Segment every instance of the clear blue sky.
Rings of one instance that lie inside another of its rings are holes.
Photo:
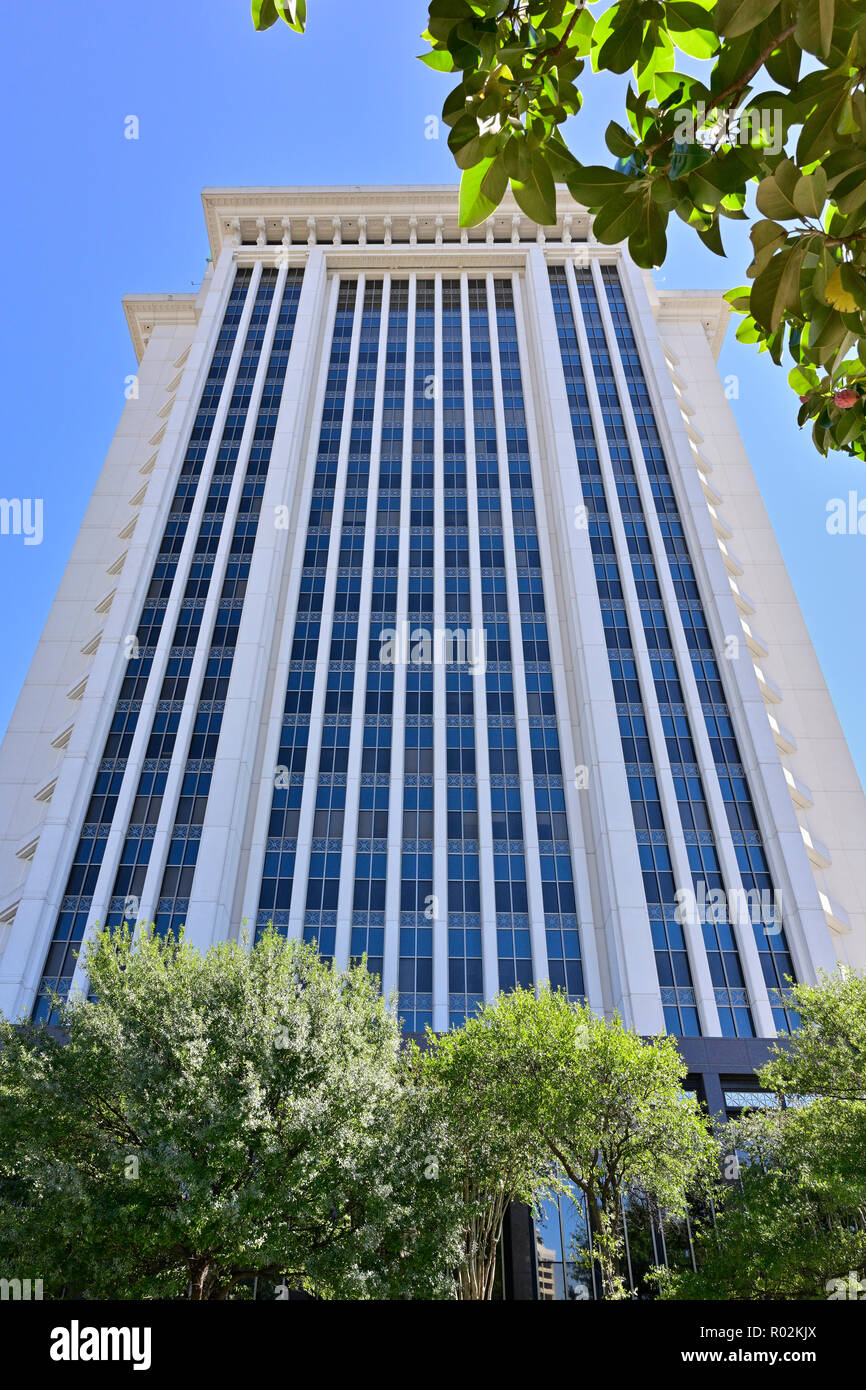
[[[310,32],[302,39],[281,25],[260,36],[252,31],[247,0],[191,4],[154,0],[140,6],[89,0],[86,5],[9,6],[2,17],[6,253],[2,353],[4,444],[0,496],[44,498],[44,541],[25,548],[20,537],[0,536],[0,576],[4,638],[0,682],[0,730],[5,729],[122,408],[124,378],[136,368],[120,303],[127,291],[188,291],[200,281],[208,251],[199,195],[203,186],[453,182],[454,170],[445,142],[424,139],[425,116],[439,112],[449,83],[414,60],[427,9],[421,0],[309,0]],[[839,456],[822,461],[795,427],[790,391],[772,364],[734,341],[731,329],[720,366],[740,378],[740,398],[733,405],[821,662],[864,781],[866,777],[864,594],[866,587],[866,537],[826,535],[827,499],[866,489],[864,467]],[[745,280],[747,242],[728,233],[729,261],[718,260],[680,227],[660,278],[668,288],[729,287]],[[620,117],[617,82],[592,77],[589,84],[595,114],[583,113],[572,122],[567,136],[582,160],[609,162],[601,137],[608,119]],[[124,139],[124,117],[139,117],[140,140]]]

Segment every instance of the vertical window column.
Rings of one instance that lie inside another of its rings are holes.
[[[316,427],[321,418],[330,361],[330,347],[339,290],[337,280],[328,277],[324,251],[319,247],[306,250],[297,273],[302,277],[271,447],[271,456],[224,715],[224,728],[231,731],[231,751],[218,760],[203,828],[193,913],[205,912],[217,939],[240,929],[242,943],[251,946],[254,937],[274,791],[293,628],[313,484],[317,444]]]
[[[491,999],[498,992],[498,981],[490,770],[488,743],[487,662],[486,643],[480,651],[478,641],[483,643],[484,627],[480,545],[479,480],[476,455],[473,356],[470,323],[469,279],[465,272],[460,277],[461,368],[468,527],[465,559],[469,576],[470,596],[470,618],[477,659],[471,682],[476,763],[475,786],[475,821],[480,899],[480,919],[477,927],[455,923],[453,930],[461,934],[452,942],[449,916],[449,957],[463,961],[467,982],[477,983],[478,963],[482,973],[480,991],[484,999]],[[461,1013],[470,1014],[475,1006],[469,988],[462,1003],[454,997],[464,991],[452,990],[449,981],[449,1019],[459,1023]],[[460,832],[466,833],[466,813],[472,809],[464,806],[460,787]],[[455,546],[455,560],[462,567],[464,556]],[[467,936],[468,931],[480,931],[480,951],[476,938]],[[451,792],[449,787],[449,820],[452,813]]]
[[[672,650],[657,648],[652,657],[680,812],[694,880],[701,902],[713,891],[728,905],[738,904],[743,887],[716,774],[704,719],[697,714],[700,702],[681,616],[690,603],[680,604],[654,498],[655,491],[646,464],[646,425],[654,429],[651,412],[641,409],[641,428],[638,427],[632,388],[633,337],[628,354],[631,370],[626,374],[620,344],[625,331],[618,314],[615,322],[612,309],[614,298],[606,288],[616,268],[595,262],[592,267],[595,295],[610,354],[612,372],[621,406],[639,492],[644,543],[650,554],[651,574],[659,604],[663,603],[668,625],[655,628]],[[726,907],[711,907],[700,920],[724,1036],[754,1036],[756,1019],[761,1036],[775,1030],[753,935],[747,922],[734,921]]]
[[[666,1029],[678,1035],[698,1035],[700,1026],[683,926],[677,920],[667,832],[668,818],[662,814],[653,749],[646,724],[643,689],[640,683],[625,598],[625,583],[632,578],[621,520],[615,527],[616,495],[605,432],[613,423],[603,416],[599,397],[582,365],[592,361],[576,292],[572,298],[572,266],[550,268],[550,281],[595,568],[615,698],[648,914],[651,926]],[[636,621],[637,641],[643,629]],[[644,670],[644,682],[652,688]]]
[[[653,946],[621,742],[615,716],[614,691],[597,576],[592,497],[587,495],[586,458],[596,459],[573,323],[569,337],[562,339],[544,246],[529,246],[526,259],[527,318],[544,388],[536,399],[545,472],[550,496],[551,520],[568,619],[561,629],[566,669],[570,668],[569,695],[579,727],[584,759],[590,774],[586,789],[577,792],[595,860],[592,911],[582,920],[585,932],[597,913],[595,944],[607,970],[605,1005],[612,1004],[630,1024],[648,1036],[663,1030],[665,1024],[653,958]],[[598,998],[590,972],[587,983],[592,1003]],[[592,958],[584,938],[587,965]]]
[[[583,1000],[585,991],[569,832],[559,748],[559,728],[554,690],[541,560],[518,341],[514,290],[512,283],[502,280],[495,284],[498,341],[506,425],[510,491],[521,624],[529,731],[549,977],[552,985],[576,1000]]]
[[[487,284],[486,279],[470,279],[466,288],[472,370],[472,391],[482,615],[485,644],[485,680],[493,873],[493,902],[496,931],[496,963],[493,992],[532,985],[534,979],[526,879],[526,862],[520,780],[516,740],[513,671],[500,479],[499,446]]]
[[[434,679],[431,645],[434,623],[434,499],[436,416],[436,292],[434,279],[415,279],[414,353],[412,371],[412,446],[407,608],[408,650],[403,675],[405,694],[405,719],[398,984],[398,1005],[403,1027],[410,1032],[420,1032],[433,1023],[433,918],[435,911],[433,872],[434,826]]]
[[[327,960],[334,956],[346,797],[346,772],[348,768],[361,578],[367,510],[367,476],[378,348],[378,329],[382,281],[369,282],[362,275],[357,282],[356,313],[345,405],[328,563],[321,608],[321,624],[310,727],[310,750],[299,831],[299,850],[303,858],[304,840],[311,847],[306,866],[306,900],[292,902],[292,916],[300,909],[303,940],[318,947]],[[339,710],[319,712],[336,690]]]
[[[443,429],[445,686],[446,782],[442,797],[446,817],[447,855],[447,958],[448,1026],[459,1025],[483,1004],[482,956],[474,665],[478,655],[474,643],[470,579],[467,443],[463,362],[461,284],[456,278],[442,281],[441,385]]]
[[[434,783],[433,884],[432,921],[434,962],[433,985],[434,1027],[441,1032],[447,1027],[448,963],[448,916],[449,866],[447,858],[447,740],[445,691],[448,654],[446,649],[445,566],[445,528],[446,520],[444,462],[443,277],[438,272],[434,281],[434,605],[433,625],[434,747],[433,765]]]
[[[202,831],[218,752],[226,702],[279,409],[300,290],[301,272],[265,271],[274,280],[275,291],[238,456],[238,468],[247,462],[233,527],[221,540],[220,551],[229,550],[217,559],[216,574],[223,569],[223,580],[185,766],[172,775],[176,785],[167,789],[163,814],[176,806],[158,898],[156,921],[159,930],[174,930],[187,923],[191,885],[198,860]],[[214,911],[201,907],[201,870],[198,877],[199,922],[192,939],[206,947],[214,938]],[[168,834],[159,824],[156,847],[161,834]]]
[[[355,693],[356,722],[364,728],[359,766],[360,784],[356,815],[356,846],[351,914],[350,959],[355,964],[366,956],[367,968],[381,979],[384,970],[389,816],[395,678],[397,634],[398,577],[409,281],[386,278],[387,333],[384,318],[381,338],[377,398],[379,420],[374,432],[375,468],[372,464],[365,561],[371,579],[362,598],[362,611],[369,610],[366,641],[366,680]]]
[[[502,351],[496,289],[503,284],[488,273],[486,283],[495,424],[505,572],[504,585],[511,656],[513,714],[502,729],[503,752],[517,757],[508,757],[519,778],[522,809],[524,891],[527,903],[519,925],[514,923],[514,945],[524,945],[528,933],[534,984],[544,984],[550,977],[544,921],[545,915],[537,823],[534,813],[535,791],[527,693],[527,671],[521,610],[520,573],[539,566],[533,511],[524,513],[520,497],[516,513],[512,491],[511,459],[517,460],[518,429],[513,416],[514,405],[511,393],[509,347]],[[530,645],[530,658],[534,663],[537,657],[534,637],[527,634]],[[519,984],[526,969],[514,954]],[[523,466],[528,467],[528,458],[521,457],[518,470],[523,482]],[[542,654],[547,652],[544,637],[540,634]],[[518,861],[508,849],[509,860]]]
[[[398,990],[402,960],[403,841],[406,722],[406,670],[409,624],[409,563],[411,535],[414,442],[413,438],[417,280],[413,274],[409,277],[406,310],[405,348],[402,379],[403,385],[402,424],[399,407],[395,401],[392,476],[399,456],[399,527],[396,539],[397,594],[395,627],[399,656],[394,663],[391,766],[390,771],[385,921],[386,925],[382,978],[383,992],[387,998]],[[394,550],[394,536],[388,536],[388,567]],[[402,447],[398,449],[396,430],[400,431]],[[399,363],[395,361],[395,378],[399,373]]]
[[[682,893],[694,892],[698,897],[723,889],[721,869],[692,737],[691,718],[684,700],[655,558],[642,505],[633,446],[611,362],[611,341],[605,334],[600,301],[590,272],[582,271],[575,277],[597,387],[607,423],[610,465],[630,561],[622,576],[630,610],[639,609],[647,657],[645,661],[640,631],[633,622],[637,658],[661,799],[664,807],[679,911],[678,918],[686,934],[705,1032],[715,1025],[706,995],[706,972],[708,968],[720,1031],[727,1036],[754,1036],[754,1027],[737,954],[726,963],[716,934],[682,910]],[[673,819],[671,789],[676,800],[679,824]]]
[[[106,893],[113,878],[112,855],[106,859],[106,849],[121,795],[171,593],[182,557],[188,559],[184,546],[195,501],[212,453],[210,444],[250,285],[251,271],[245,268],[235,274],[188,442],[133,643],[129,647],[126,668],[56,921],[32,1015],[35,1022],[51,1022],[55,1017],[48,991],[56,991],[64,998],[70,989],[85,931],[92,927],[92,911],[97,892]],[[114,830],[119,852],[123,828]],[[185,674],[179,670],[174,674],[182,680]]]
[[[344,422],[351,398],[351,378],[357,358],[356,306],[360,289],[352,280],[334,284],[335,300],[330,354],[324,387],[302,564],[291,632],[285,697],[276,766],[273,773],[270,816],[256,920],[256,939],[271,923],[281,935],[300,935],[301,912],[293,906],[295,872],[301,828],[301,811],[308,779],[307,758],[313,709],[322,710],[326,699],[327,668],[320,677],[319,651],[326,580],[336,574],[342,511],[341,474],[344,467]],[[315,809],[315,784],[307,796],[304,838],[308,856]],[[306,861],[298,880],[305,886]],[[321,739],[321,714],[317,733]]]
[[[357,628],[351,725],[352,734],[347,764],[341,875],[337,906],[336,961],[343,968],[353,951],[354,904],[358,895],[355,880],[359,857],[358,844],[360,804],[369,790],[383,794],[384,818],[387,822],[387,779],[391,749],[390,706],[393,696],[393,681],[386,678],[384,690],[380,677],[381,625],[373,613],[374,593],[380,603],[387,592],[374,579],[382,433],[388,350],[391,279],[387,273],[382,281],[369,283],[368,290],[376,293],[379,303],[379,320],[364,356],[364,371],[360,364],[356,387],[355,421],[363,411],[364,427],[353,441],[353,456],[349,465],[357,467],[358,483],[352,515],[354,547],[361,540]],[[361,871],[370,870],[367,909],[381,917],[374,925],[384,927],[385,852],[368,850],[369,862],[362,860]],[[381,978],[383,950],[378,937],[370,943],[377,947],[375,973]],[[382,903],[376,908],[369,907],[370,894]]]
[[[555,533],[551,526],[544,472],[540,463],[545,457],[539,442],[534,393],[530,390],[522,394],[534,481],[534,505],[538,520],[538,546],[542,575],[552,576],[544,591],[548,621],[551,675],[563,770],[561,784],[564,806],[551,811],[551,815],[565,813],[565,822],[559,821],[558,829],[567,831],[574,879],[580,952],[583,967],[586,996],[594,1009],[603,1009],[604,1003],[598,956],[593,928],[593,911],[581,804],[590,788],[577,786],[577,762],[563,652],[563,632],[552,551]],[[519,366],[525,380],[532,381],[532,366],[529,355],[524,304],[526,280],[516,272],[511,277]],[[558,836],[543,832],[539,823],[539,847]],[[536,795],[544,795],[544,789],[537,788]],[[594,769],[596,780],[600,774]],[[558,827],[551,824],[551,832]]]
[[[742,762],[681,519],[651,405],[648,391],[616,266],[603,267],[601,279],[611,320],[612,342],[621,351],[620,367],[634,413],[634,425],[650,480],[661,536],[668,556],[686,642],[690,652],[697,691],[701,700],[708,739],[731,834],[740,882],[748,895],[754,940],[776,1027],[783,1034],[797,1025],[797,1014],[788,1007],[786,979],[795,975],[784,926],[775,909],[772,878]],[[737,955],[748,969],[753,952],[746,922],[731,923],[711,920],[704,929],[716,939],[724,962]],[[735,890],[740,886],[733,880],[728,885]],[[738,928],[735,942],[731,925]]]
[[[214,469],[169,654],[169,670],[160,693],[118,869],[108,909],[107,924],[118,926],[126,917],[138,918],[140,893],[148,888],[148,865],[161,877],[160,848],[165,848],[156,844],[157,827],[167,819],[177,788],[181,764],[176,763],[179,736],[184,741],[190,725],[209,644],[208,628],[213,618],[220,627],[213,581],[218,580],[225,522],[240,499],[243,464],[239,456],[272,303],[277,271],[260,269],[258,283],[253,288],[255,298],[221,436]],[[184,843],[179,871],[189,891],[200,821]],[[157,909],[157,929],[182,926],[189,897],[185,895],[180,917],[170,924]],[[189,663],[181,691],[171,670],[173,663]],[[207,773],[209,779],[216,742],[215,736]]]

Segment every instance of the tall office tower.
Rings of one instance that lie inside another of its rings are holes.
[[[558,225],[540,230],[508,202],[481,228],[461,232],[450,188],[209,189],[203,197],[213,259],[198,294],[131,296],[125,303],[139,370],[0,754],[0,1008],[50,1022],[50,991],[87,985],[75,956],[93,925],[136,920],[185,931],[199,947],[273,924],[342,964],[365,956],[411,1032],[457,1025],[500,989],[547,982],[647,1033],[673,1032],[712,1111],[737,1104],[770,1040],[793,1026],[785,979],[810,981],[837,962],[866,967],[866,805],[715,366],[728,311],[716,294],[657,291],[619,249],[595,245],[587,215],[562,192]]]

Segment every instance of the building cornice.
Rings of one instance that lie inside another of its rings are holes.
[[[715,361],[719,357],[732,310],[720,292],[691,290],[656,290],[655,302],[651,299],[654,315],[662,330],[666,322],[701,322]]]
[[[225,244],[282,244],[288,232],[288,244],[309,243],[312,236],[317,244],[389,244],[484,243],[492,233],[495,243],[536,240],[538,226],[522,212],[509,191],[491,219],[470,230],[460,229],[458,217],[458,188],[454,185],[358,186],[205,188],[202,197],[212,257],[215,261]],[[558,215],[556,225],[543,229],[553,239],[587,240],[589,215],[562,187],[558,191]]]
[[[459,227],[457,186],[453,185],[353,185],[343,186],[205,187],[202,200],[212,258],[215,263],[226,246],[230,246],[239,265],[277,255],[302,268],[311,245],[324,247],[329,269],[352,272],[411,271],[435,255],[438,268],[483,272],[489,268],[522,270],[529,246],[540,240],[553,260],[582,252],[610,262],[619,258],[625,248],[601,246],[592,241],[591,217],[563,186],[557,188],[557,222],[542,229],[521,211],[510,190],[490,219],[469,230]],[[719,355],[731,310],[716,292],[658,289],[648,273],[644,276],[653,312],[662,329],[666,322],[700,321],[715,357]],[[156,324],[196,324],[200,310],[196,294],[126,295],[123,303],[137,357],[140,361]]]
[[[143,295],[132,294],[124,296],[122,301],[137,360],[141,361],[156,324],[189,324],[194,326],[198,321],[200,311],[197,294],[173,293]]]

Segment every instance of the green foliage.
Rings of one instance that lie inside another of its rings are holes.
[[[458,1277],[458,1298],[487,1299],[492,1298],[497,1250],[506,1209],[513,1200],[532,1205],[557,1184],[556,1165],[541,1135],[534,1098],[528,1089],[521,1038],[515,1039],[510,1023],[518,996],[531,1016],[541,1007],[531,991],[498,997],[461,1028],[428,1040],[429,1046],[421,1062],[423,1078],[447,1137],[443,1160],[460,1207],[463,1235],[463,1260]]]
[[[823,979],[818,987],[796,985],[792,992],[803,1026],[760,1073],[762,1084],[785,1097],[785,1107],[747,1113],[733,1126],[728,1140],[744,1160],[740,1179],[719,1200],[717,1226],[705,1228],[698,1239],[699,1274],[679,1274],[662,1283],[663,1296],[684,1299],[825,1299],[853,1271],[866,1270],[866,1174],[862,1160],[866,1149],[866,980],[847,972]]]
[[[521,210],[542,226],[555,223],[557,181],[594,214],[594,235],[607,244],[625,241],[638,266],[662,265],[667,251],[666,223],[674,213],[715,253],[724,256],[723,219],[746,220],[748,192],[756,191],[758,213],[752,231],[755,256],[748,273],[754,284],[727,296],[744,321],[737,335],[781,363],[786,350],[793,362],[792,386],[802,400],[797,423],[811,422],[814,445],[824,455],[833,448],[866,458],[866,14],[858,0],[619,0],[595,16],[583,0],[431,0],[422,62],[457,81],[442,107],[450,148],[461,172],[460,222],[472,226],[490,216],[509,185]],[[583,104],[578,82],[602,71],[631,75],[625,100],[627,127],[611,121],[606,140],[617,169],[582,165],[566,145],[560,128]],[[264,29],[282,17],[295,29],[304,29],[303,0],[253,0],[253,22]]]
[[[486,1006],[477,1019],[439,1042],[429,1064],[447,1078],[449,1094],[459,1097],[472,1130],[481,1173],[491,1170],[476,1186],[488,1191],[491,1179],[503,1171],[504,1145],[511,1144],[512,1196],[528,1200],[554,1185],[563,1191],[568,1180],[585,1195],[606,1298],[623,1296],[621,1199],[626,1196],[647,1202],[674,1218],[685,1212],[687,1197],[708,1188],[718,1170],[718,1147],[695,1100],[681,1089],[686,1069],[672,1037],[645,1040],[625,1028],[618,1018],[609,1021],[569,1002],[561,992],[517,989]]]
[[[251,9],[254,27],[258,30],[269,29],[281,18],[295,32],[304,33],[306,25],[306,0],[252,0]]]
[[[0,1025],[0,1267],[44,1280],[46,1296],[57,1296],[63,1287],[96,1298],[184,1297],[189,1286],[193,1299],[237,1297],[239,1282],[256,1277],[293,1282],[324,1298],[452,1298],[459,1228],[449,1217],[448,1186],[430,1175],[438,1129],[402,1058],[399,1027],[364,967],[342,973],[323,963],[314,949],[268,934],[250,954],[238,943],[225,943],[203,956],[182,942],[145,935],[133,948],[128,932],[97,937],[86,962],[95,998],[70,1002],[62,1011],[64,1041],[29,1025]]]
[[[866,982],[847,972],[792,992],[803,1026],[762,1071],[761,1081],[795,1103],[744,1117],[726,1141],[748,1159],[740,1184],[721,1192],[717,1179],[719,1148],[694,1098],[681,1090],[686,1068],[671,1037],[644,1039],[547,989],[501,995],[461,1029],[428,1041],[426,1052],[404,1047],[395,1015],[362,965],[342,973],[322,961],[315,949],[268,933],[252,951],[228,942],[202,955],[181,940],[120,932],[96,936],[85,961],[94,996],[62,1004],[60,1031],[0,1021],[0,1263],[10,1277],[42,1278],[48,1297],[216,1299],[243,1296],[245,1281],[286,1279],[325,1299],[490,1299],[504,1212],[515,1199],[531,1204],[572,1184],[585,1195],[605,1297],[624,1297],[622,1199],[676,1222],[691,1201],[718,1203],[719,1221],[699,1234],[700,1272],[656,1273],[664,1297],[823,1298],[828,1283],[866,1265]]]
[[[487,3],[471,0],[432,0],[427,34],[439,70],[460,74],[442,113],[451,128],[450,145],[465,180],[473,178],[479,159],[487,161],[488,179],[501,166],[523,211],[542,224],[555,222],[555,179],[594,214],[594,235],[604,243],[627,240],[632,258],[644,268],[662,264],[667,253],[666,224],[675,213],[717,254],[723,255],[722,219],[745,219],[748,188],[755,185],[759,218],[753,225],[752,287],[727,296],[744,318],[738,338],[758,344],[780,365],[786,347],[795,365],[792,385],[801,397],[800,425],[812,420],[814,445],[825,455],[831,447],[866,457],[866,95],[866,14],[851,0],[675,0],[620,0],[594,18],[581,0]],[[582,104],[575,84],[588,64],[592,72],[632,73],[625,103],[629,129],[612,121],[606,139],[617,168],[584,167],[564,145],[559,128]],[[463,216],[477,222],[490,214],[486,203],[467,205]],[[755,91],[761,79],[774,85]],[[684,68],[676,50],[691,60]]]

